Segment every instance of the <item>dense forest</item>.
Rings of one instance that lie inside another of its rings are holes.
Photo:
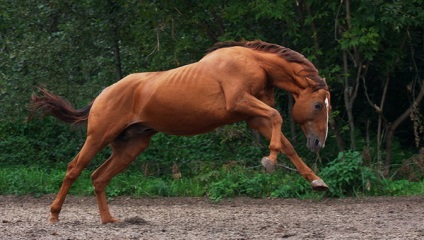
[[[89,0],[69,1],[47,0],[38,1],[16,0],[1,0],[0,26],[0,162],[2,166],[17,164],[66,164],[76,154],[84,139],[84,129],[69,127],[50,118],[38,119],[25,123],[30,95],[37,91],[37,86],[42,86],[67,99],[77,107],[83,107],[100,93],[102,89],[131,73],[137,72],[166,70],[197,61],[205,55],[206,50],[216,42],[231,40],[241,41],[258,39],[288,47],[301,53],[314,63],[328,83],[332,96],[332,111],[328,143],[318,156],[307,151],[303,134],[290,118],[290,109],[294,100],[283,91],[277,91],[277,108],[285,119],[284,132],[307,163],[319,168],[338,158],[340,152],[360,153],[361,163],[388,177],[396,176],[416,180],[422,179],[424,170],[424,142],[424,0],[353,0],[330,1],[295,0],[255,0],[249,1],[207,0],[201,1],[179,0],[148,1],[136,0]],[[267,151],[267,144],[242,123],[220,128],[206,135],[187,138],[159,135],[154,139],[149,150],[137,159],[142,170],[147,175],[167,175],[169,168],[178,167],[183,172],[196,172],[196,168],[213,168],[217,163],[227,165],[235,162],[244,166],[258,165],[260,157]],[[106,149],[98,158],[100,162],[109,153]]]

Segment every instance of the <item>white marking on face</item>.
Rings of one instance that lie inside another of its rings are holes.
[[[327,112],[326,127],[327,125],[325,139],[326,140],[328,134],[328,130],[329,114],[329,101],[327,96],[325,99],[325,103]]]

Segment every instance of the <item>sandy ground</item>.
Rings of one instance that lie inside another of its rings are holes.
[[[203,198],[137,198],[119,197],[110,201],[111,213],[122,219],[122,223],[102,225],[100,221],[94,197],[80,197],[68,196],[60,216],[62,222],[50,225],[47,221],[49,214],[49,206],[54,196],[49,195],[40,198],[7,196],[0,196],[0,239],[286,239],[424,239],[424,196],[414,197],[388,197],[345,199],[329,199],[317,201],[288,199],[261,199],[239,198],[225,200],[217,204]]]

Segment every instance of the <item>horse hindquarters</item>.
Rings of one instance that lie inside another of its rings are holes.
[[[51,213],[50,222],[55,222],[59,221],[59,214],[67,194],[68,194],[69,190],[72,185],[80,175],[83,169],[87,166],[97,153],[107,145],[116,139],[119,135],[127,126],[128,119],[123,116],[120,119],[117,111],[112,111],[112,108],[105,108],[105,101],[99,100],[99,96],[93,103],[88,119],[87,137],[83,146],[77,156],[69,163],[64,180],[58,194],[57,195],[51,206]]]

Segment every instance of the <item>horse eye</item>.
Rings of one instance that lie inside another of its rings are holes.
[[[323,107],[324,106],[320,103],[316,103],[315,102],[314,107],[316,110],[321,110]]]

